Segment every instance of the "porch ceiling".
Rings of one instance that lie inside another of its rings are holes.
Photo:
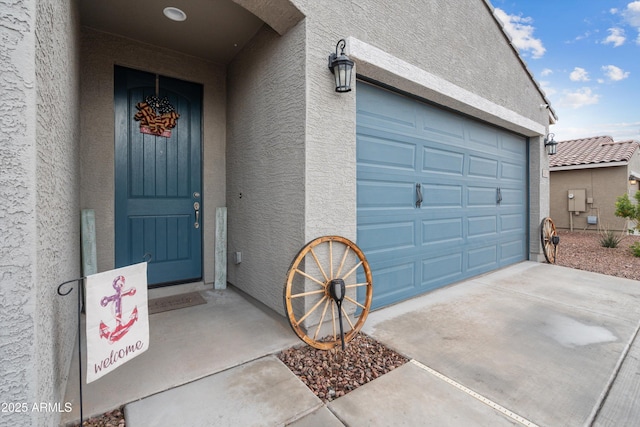
[[[261,20],[231,0],[111,0],[107,1],[79,0],[81,24],[88,27],[181,52],[226,65],[235,55],[253,36],[263,24]],[[170,6],[176,7],[186,12],[187,20],[175,23],[164,16],[163,9]]]

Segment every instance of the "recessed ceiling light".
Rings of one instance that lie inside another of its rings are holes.
[[[186,20],[187,16],[185,12],[178,8],[174,7],[166,7],[163,11],[164,15],[168,18],[174,21],[182,21]]]

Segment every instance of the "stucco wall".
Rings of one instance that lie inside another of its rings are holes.
[[[3,118],[0,123],[0,323],[3,329],[0,339],[0,395],[4,402],[35,402],[37,395],[37,374],[32,368],[36,363],[35,352],[36,338],[34,333],[36,306],[36,246],[37,242],[35,214],[36,176],[36,160],[37,156],[35,144],[36,125],[35,38],[35,1],[16,2],[2,0],[0,4],[0,36],[3,42],[0,46],[0,103],[3,107]],[[32,414],[1,414],[7,425],[27,426],[38,424],[30,422]]]
[[[545,262],[540,236],[540,227],[543,219],[549,215],[550,209],[550,182],[549,159],[544,146],[544,137],[531,137],[529,144],[529,257],[531,261]]]
[[[54,411],[31,411],[31,405],[42,402],[63,404],[64,389],[76,335],[76,294],[64,299],[56,295],[57,284],[79,276],[78,149],[78,70],[77,49],[78,18],[74,2],[39,1],[10,2],[11,6],[0,3],[3,46],[1,65],[3,86],[1,92],[4,118],[1,133],[2,158],[1,179],[2,203],[0,248],[1,252],[0,322],[3,326],[0,361],[0,394],[3,402],[24,402],[30,407],[27,413],[2,413],[2,422],[12,426],[56,425],[60,414]]]
[[[76,293],[64,298],[59,297],[56,292],[58,284],[80,276],[79,166],[78,148],[79,144],[79,18],[75,2],[61,2],[54,0],[39,0],[37,12],[37,43],[36,64],[38,111],[36,140],[37,150],[36,174],[37,178],[36,217],[37,227],[37,298],[36,347],[38,396],[45,402],[63,402],[67,375],[76,336],[77,302]],[[51,412],[36,413],[37,425],[49,425],[58,421],[59,413]]]
[[[229,252],[243,251],[242,265],[229,265],[229,281],[282,312],[281,292],[288,263],[306,242],[321,235],[337,234],[356,240],[356,143],[355,102],[358,90],[344,94],[334,93],[333,77],[327,68],[327,58],[340,38],[361,42],[359,55],[365,56],[377,49],[386,56],[378,62],[356,63],[356,71],[366,77],[483,119],[492,118],[494,123],[530,137],[530,257],[539,259],[538,226],[541,218],[548,215],[548,164],[541,137],[548,130],[549,112],[540,105],[546,103],[484,1],[444,2],[435,0],[403,2],[328,1],[292,0],[306,19],[280,38],[265,30],[234,61],[229,69],[229,137],[228,142],[229,176]],[[278,140],[280,157],[264,156],[260,143]],[[436,83],[426,90],[409,68],[415,69]],[[303,132],[292,131],[299,120],[305,120]],[[297,169],[299,159],[304,159],[304,169]],[[384,69],[399,64],[400,71]],[[259,192],[260,203],[245,196],[256,197]],[[303,212],[304,222],[297,219]],[[266,111],[258,107],[268,105]]]
[[[225,206],[225,190],[226,184],[225,163],[226,111],[225,71],[223,66],[164,49],[86,28],[82,29],[81,112],[81,174],[82,178],[81,199],[82,208],[95,209],[98,271],[113,269],[115,264],[114,217],[114,83],[114,64],[203,84],[203,193],[202,198],[204,267],[204,281],[209,284],[214,282],[215,208]]]
[[[282,37],[265,25],[230,65],[228,75],[228,138],[227,142],[228,186],[228,249],[230,256],[228,271],[228,281],[249,293],[278,312],[282,313],[282,289],[286,272],[293,257],[304,241],[305,213],[305,139],[306,114],[305,65],[305,34],[304,23],[300,23]],[[232,262],[235,251],[242,252],[242,261],[239,265]]]
[[[573,230],[578,231],[586,230],[597,231],[598,225],[587,225],[587,216],[599,216],[599,227],[610,230],[621,231],[626,231],[626,220],[615,216],[615,202],[618,197],[628,192],[628,172],[626,166],[559,171],[551,171],[551,217],[557,228],[566,229],[571,229],[571,219],[573,223]],[[586,198],[593,198],[593,204],[586,204],[586,212],[582,212],[578,215],[569,215],[568,192],[574,189],[586,189]]]
[[[363,41],[486,99],[540,123],[548,119],[548,111],[540,107],[543,99],[494,18],[484,0],[468,0],[457,2],[444,2],[436,0],[415,0],[404,2],[381,1],[373,2],[358,0],[351,2],[348,7],[338,0],[319,2],[308,0],[297,0],[296,3],[307,17],[311,60],[325,58],[332,51],[338,38],[351,36]]]
[[[332,91],[332,77],[324,65],[338,38],[345,37],[366,45],[357,53],[368,59],[376,56],[365,49],[382,51],[386,56],[378,61],[356,62],[356,71],[361,75],[490,122],[530,137],[530,258],[539,259],[540,247],[533,242],[540,219],[548,214],[548,160],[541,137],[548,130],[549,112],[540,105],[546,103],[483,0],[456,2],[427,1],[397,2],[351,2],[347,8],[342,2],[319,2],[301,0],[295,2],[306,16],[308,52],[307,56],[308,116],[306,143],[307,174],[306,178],[307,200],[306,220],[308,237],[334,231],[355,239],[355,101],[357,91],[339,96]],[[312,194],[329,194],[329,199],[311,198]],[[330,173],[328,164],[339,173]],[[337,209],[328,210],[328,202]],[[414,68],[423,74],[413,73]]]
[[[640,173],[640,149],[637,149],[634,153],[629,161],[628,166],[629,172],[631,172]]]

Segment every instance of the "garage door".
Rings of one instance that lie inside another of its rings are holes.
[[[374,276],[374,308],[390,304],[448,284],[524,260],[527,253],[527,142],[525,138],[448,111],[359,81],[357,91],[357,193],[358,227],[357,242],[366,255]]]

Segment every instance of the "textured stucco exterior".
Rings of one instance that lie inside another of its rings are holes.
[[[530,137],[529,152],[529,259],[533,261],[544,262],[545,260],[540,239],[540,227],[542,222],[545,217],[549,216],[550,208],[550,183],[549,161],[544,144],[544,137]]]
[[[242,51],[229,67],[228,80],[228,118],[227,161],[228,253],[242,252],[242,262],[238,264],[230,262],[228,268],[228,280],[278,312],[282,312],[282,289],[285,275],[292,258],[305,239],[305,127],[306,121],[305,58],[305,24],[301,23],[281,37],[266,25],[261,29],[250,44]]]
[[[262,0],[258,2],[253,0],[232,0],[236,3],[252,13],[268,25],[280,35],[284,35],[299,22],[304,19],[304,15],[297,9],[293,3],[288,0]]]
[[[333,79],[326,66],[327,58],[340,38],[348,38],[347,51],[356,62],[356,71],[361,76],[529,137],[530,231],[530,259],[541,260],[538,225],[548,213],[548,160],[543,148],[543,138],[549,125],[549,111],[541,107],[546,101],[484,1],[445,2],[435,1],[414,1],[400,5],[396,2],[332,1],[293,1],[306,19],[280,38],[269,28],[259,33],[253,43],[234,60],[229,69],[228,169],[229,253],[243,251],[242,264],[229,264],[229,281],[282,313],[281,292],[288,263],[305,243],[320,235],[337,234],[356,240],[356,143],[355,102],[358,89],[344,95],[333,92]],[[276,78],[277,65],[284,65],[286,76]],[[258,108],[268,100],[274,103],[272,108]],[[280,151],[277,157],[267,151],[272,147]],[[250,100],[247,96],[248,86],[255,90]],[[462,30],[460,23],[475,22]],[[336,20],[337,9],[342,17]]]
[[[627,220],[615,216],[615,203],[618,197],[626,193],[633,201],[635,193],[638,189],[638,184],[630,185],[628,179],[630,171],[640,171],[640,154],[636,151],[628,165],[553,171],[551,173],[550,215],[557,228],[578,231],[589,231],[608,230],[626,232],[628,228]],[[569,190],[575,190],[582,189],[586,190],[586,197],[593,199],[593,204],[586,203],[586,211],[575,214],[569,213]],[[598,225],[588,225],[587,216],[598,216]]]
[[[81,99],[83,107],[81,113],[81,145],[82,171],[81,203],[82,209],[95,209],[98,271],[105,271],[115,267],[114,199],[115,185],[114,168],[114,65],[119,65],[202,84],[203,88],[203,193],[202,197],[203,257],[204,280],[208,285],[214,282],[215,222],[215,209],[225,205],[225,164],[226,112],[225,71],[223,66],[153,46],[89,29],[83,28],[81,37],[82,41]]]
[[[203,84],[203,255],[204,281],[211,285],[215,277],[215,209],[226,205],[228,210],[228,281],[281,314],[285,273],[299,248],[320,235],[334,234],[357,239],[356,190],[356,88],[347,94],[337,94],[326,62],[337,41],[344,37],[360,78],[529,137],[529,259],[540,260],[539,223],[549,212],[549,162],[542,143],[550,121],[546,101],[484,0],[449,2],[434,0],[389,1],[271,0],[262,5],[244,0],[235,0],[266,22],[230,64],[219,64],[80,26],[76,1],[32,0],[0,1],[1,58],[0,185],[0,321],[3,326],[0,343],[0,393],[6,400],[61,403],[75,336],[75,299],[55,296],[58,283],[80,276],[79,215],[81,208],[95,209],[98,271],[114,268],[114,64]],[[11,425],[55,425],[58,413],[36,413],[6,417]],[[242,252],[242,262],[235,265],[233,253]]]
[[[35,336],[31,331],[35,326],[36,299],[35,278],[37,273],[35,248],[36,244],[35,206],[36,170],[35,164],[37,155],[35,146],[36,124],[35,41],[35,4],[31,2],[13,5],[3,1],[0,5],[0,27],[3,43],[1,47],[0,74],[2,75],[0,97],[4,117],[1,123],[0,144],[2,166],[0,170],[0,198],[2,202],[0,213],[1,270],[0,275],[0,324],[4,326],[0,339],[0,379],[0,395],[7,401],[35,400],[37,391],[37,373],[27,366],[34,363]],[[24,415],[9,414],[10,422],[25,426],[29,425]]]
[[[0,64],[2,87],[0,92],[3,115],[0,133],[1,158],[0,183],[2,204],[0,211],[0,323],[2,327],[0,346],[0,393],[3,402],[24,402],[30,405],[41,402],[62,403],[76,330],[76,294],[64,299],[56,295],[57,284],[79,276],[78,225],[79,220],[78,121],[78,19],[74,2],[38,1],[0,2],[0,27],[3,43]],[[2,413],[3,425],[21,426],[56,425],[60,414],[53,411]]]

